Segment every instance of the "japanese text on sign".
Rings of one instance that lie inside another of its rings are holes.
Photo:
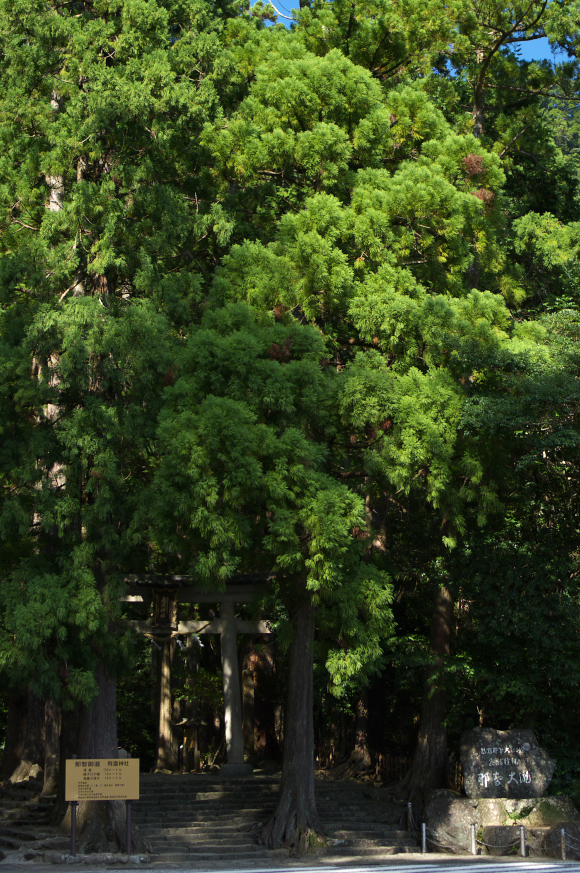
[[[139,799],[139,759],[66,759],[65,786],[65,798],[67,802],[74,801],[103,800],[130,800]]]

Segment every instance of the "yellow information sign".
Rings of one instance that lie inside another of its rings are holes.
[[[139,799],[139,759],[67,759],[65,775],[65,801],[112,800],[133,800]]]

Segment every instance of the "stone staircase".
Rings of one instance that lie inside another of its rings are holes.
[[[133,804],[133,819],[153,852],[151,860],[155,865],[184,863],[201,867],[232,865],[257,866],[287,860],[289,855],[284,850],[270,851],[256,844],[256,832],[274,810],[279,790],[279,777],[258,775],[250,779],[225,781],[217,775],[195,774],[178,775],[158,774],[141,774],[141,799]],[[328,839],[328,845],[316,853],[330,861],[361,860],[371,864],[386,855],[418,851],[416,837],[400,828],[398,823],[405,809],[390,802],[380,787],[348,781],[316,779],[317,810]]]
[[[0,787],[0,860],[15,855],[24,860],[35,860],[45,849],[65,848],[71,842],[57,832],[51,821],[55,798],[51,796],[40,796],[42,783],[33,779],[14,785],[3,783]]]

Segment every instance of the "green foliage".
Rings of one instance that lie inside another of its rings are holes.
[[[163,375],[170,363],[170,332],[165,320],[146,302],[104,306],[96,297],[82,297],[64,301],[57,307],[40,304],[24,335],[18,338],[17,353],[29,362],[36,361],[35,372],[18,372],[16,385],[6,386],[7,400],[1,457],[4,487],[0,518],[5,577],[0,596],[5,615],[1,652],[2,664],[16,683],[32,681],[38,692],[86,701],[94,691],[91,676],[98,655],[114,660],[125,647],[122,636],[115,644],[111,625],[119,616],[117,572],[133,554],[134,542],[130,524],[146,477],[148,451],[154,432]],[[2,361],[9,366],[14,338],[10,310],[6,310]],[[24,428],[18,407],[21,385],[28,415]],[[20,434],[17,446],[11,443],[17,426]]]
[[[153,716],[151,680],[151,660],[150,656],[151,642],[143,638],[132,640],[134,650],[129,669],[117,679],[118,714],[118,738],[119,746],[125,749],[134,757],[139,758],[141,770],[147,772],[156,763],[153,756],[156,745],[156,727]]]
[[[425,665],[425,609],[417,603],[435,583],[466,576],[462,596],[472,604],[443,673],[497,717],[554,719],[564,703],[564,679],[576,688],[576,488],[578,440],[578,214],[576,4],[436,2],[385,0],[304,4],[292,29],[264,27],[274,8],[207,0],[101,0],[74,5],[0,0],[0,388],[4,414],[0,426],[0,666],[6,681],[58,697],[67,705],[91,700],[97,660],[120,674],[140,656],[122,629],[119,601],[122,573],[139,570],[189,572],[211,590],[240,570],[273,572],[272,607],[283,629],[302,594],[317,604],[318,653],[344,701],[386,661]],[[523,63],[514,43],[547,35],[569,53],[562,64]],[[401,642],[384,651],[393,634],[393,578],[412,604],[401,612]],[[486,536],[477,530],[504,508],[508,515]],[[553,742],[569,730],[563,716]],[[403,669],[400,688],[413,685]],[[420,534],[410,516],[426,522]]]
[[[580,242],[580,223],[574,222],[566,224],[558,220],[548,212],[541,215],[530,212],[513,223],[516,234],[514,242],[516,252],[523,256],[522,260],[526,268],[525,284],[528,290],[528,296],[541,300],[542,304],[549,309],[559,309],[578,306],[580,286],[580,276],[578,270],[578,249]]]
[[[317,365],[324,348],[317,333],[310,327],[277,323],[239,303],[209,311],[182,350],[177,381],[169,390],[160,421],[161,458],[155,474],[149,502],[152,535],[167,562],[175,554],[204,585],[216,585],[234,572],[264,568],[275,572],[277,589],[287,609],[297,596],[292,579],[304,578],[316,604],[332,604],[333,625],[348,643],[343,653],[331,655],[328,663],[338,688],[351,676],[372,668],[381,655],[380,640],[390,629],[390,589],[385,574],[363,563],[364,549],[351,532],[365,523],[361,498],[329,475],[325,441],[333,426],[333,373]]]
[[[311,51],[318,55],[324,55],[337,48],[346,56],[381,80],[401,77],[403,73],[418,75],[426,72],[441,51],[445,50],[456,35],[456,22],[461,16],[464,6],[460,3],[447,6],[444,14],[436,3],[417,3],[412,0],[397,2],[390,0],[373,0],[346,4],[339,0],[330,4],[315,2],[301,6],[298,16],[298,31]]]

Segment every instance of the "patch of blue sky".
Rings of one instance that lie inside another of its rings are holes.
[[[269,3],[275,10],[278,16],[278,23],[282,23],[288,28],[295,19],[293,12],[293,7],[288,3],[279,2],[279,0],[274,0],[274,2],[270,2],[270,0],[262,0],[263,4]],[[253,6],[257,0],[251,0],[251,6]],[[267,27],[269,24],[267,21]]]
[[[543,37],[533,40],[520,42],[512,45],[511,49],[519,48],[518,55],[523,61],[533,61],[548,60],[554,63],[563,62],[567,56],[565,52],[558,48],[554,49],[550,44],[547,38]]]

